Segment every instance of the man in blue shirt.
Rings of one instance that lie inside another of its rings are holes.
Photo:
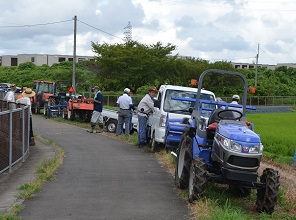
[[[86,131],[93,133],[99,133],[103,132],[103,117],[102,113],[103,107],[103,96],[98,86],[94,86],[93,90],[95,94],[94,99],[92,100],[94,103],[94,109],[91,120],[91,129]],[[99,129],[97,130],[95,130],[96,124],[98,122]]]

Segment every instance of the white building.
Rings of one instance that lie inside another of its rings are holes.
[[[41,66],[45,64],[49,66],[53,65],[54,63],[58,63],[66,61],[73,61],[73,55],[59,55],[39,54],[19,54],[17,55],[4,55],[0,57],[0,66],[17,66],[22,63],[31,62],[38,66]],[[78,62],[84,60],[94,61],[95,58],[92,56],[76,56],[76,62]]]

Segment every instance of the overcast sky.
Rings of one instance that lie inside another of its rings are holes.
[[[132,28],[132,39],[144,44],[153,44],[160,42],[164,44],[170,43],[177,46],[175,54],[205,59],[211,62],[220,61],[244,62],[255,63],[259,44],[259,64],[296,63],[296,1],[289,0],[175,0],[47,0],[1,0],[0,27],[0,55],[35,54],[50,54],[73,55],[74,16],[77,15],[77,55],[84,55],[93,56],[91,41],[99,43],[124,43],[126,27],[130,21]]]

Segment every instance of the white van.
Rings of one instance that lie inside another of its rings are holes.
[[[148,125],[151,126],[151,130],[150,134],[151,144],[153,148],[157,148],[159,144],[164,144],[165,132],[166,119],[168,112],[170,118],[174,119],[181,119],[185,117],[191,118],[191,115],[189,109],[194,107],[194,103],[187,101],[173,100],[172,98],[173,96],[190,98],[192,99],[196,99],[197,92],[197,88],[186,87],[169,85],[162,85],[159,89],[159,91],[154,104],[154,108],[155,112],[148,119]],[[201,89],[201,95],[204,96],[203,99],[215,101],[215,96],[213,92]]]

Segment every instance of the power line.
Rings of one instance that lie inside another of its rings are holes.
[[[0,28],[20,28],[27,27],[42,26],[55,24],[62,23],[72,21],[73,19],[69,20],[67,20],[55,22],[46,23],[36,24],[28,24],[22,25],[6,26],[0,26]]]
[[[119,37],[107,32],[95,27],[84,22],[77,19],[77,21],[78,21],[84,24],[85,25],[90,27],[94,29],[104,33],[108,35],[112,36],[116,38],[118,38],[122,40],[125,40],[123,38]]]

